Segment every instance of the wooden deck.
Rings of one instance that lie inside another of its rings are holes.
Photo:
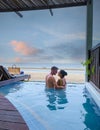
[[[29,129],[24,120],[21,116],[20,114],[8,99],[7,100],[4,96],[0,95],[0,130],[29,130]]]

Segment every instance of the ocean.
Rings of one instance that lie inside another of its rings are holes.
[[[3,66],[8,68],[9,67],[17,67],[29,69],[49,69],[53,66],[56,66],[60,69],[67,69],[70,70],[68,69],[72,70],[76,70],[74,69],[79,70],[84,70],[85,69],[83,65],[81,63],[79,64],[65,63],[61,64],[63,63],[18,63],[14,64],[10,63],[4,63],[0,65],[4,65]]]

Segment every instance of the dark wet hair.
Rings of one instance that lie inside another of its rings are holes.
[[[63,77],[68,75],[66,71],[62,70],[60,70],[60,74],[62,74],[62,78]]]
[[[52,65],[51,70],[58,70],[58,67],[54,66],[53,67]]]

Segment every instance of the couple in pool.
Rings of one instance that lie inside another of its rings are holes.
[[[58,70],[59,69],[55,66],[54,66],[50,68],[52,69],[51,70],[50,75],[49,73],[46,77],[46,87],[50,88],[54,88],[61,89],[66,88],[66,81],[65,76],[67,76],[67,72],[63,70],[60,70],[58,73],[59,78],[58,81],[55,80],[54,75],[56,75]]]

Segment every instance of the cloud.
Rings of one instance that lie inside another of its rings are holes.
[[[22,58],[17,57],[13,60],[18,63],[22,62]]]
[[[32,47],[28,46],[25,42],[19,41],[14,41],[16,40],[12,41],[11,40],[11,44],[15,52],[17,52],[23,55],[28,56],[36,54],[40,51],[34,47]]]
[[[78,42],[80,43],[73,42],[75,43],[69,43],[65,44],[67,43],[63,43],[56,45],[54,45],[49,48],[49,50],[48,54],[54,54],[52,56],[54,61],[55,60],[64,61],[64,59],[67,63],[68,61],[73,62],[79,62],[84,60],[85,58],[85,43],[83,42]]]
[[[50,35],[54,37],[55,38],[57,38],[63,40],[69,40],[67,41],[71,40],[69,41],[76,40],[85,40],[86,39],[86,35],[85,32],[79,32],[75,31],[77,32],[74,31],[74,33],[71,32],[70,34],[68,30],[68,32],[66,31],[65,33],[63,29],[63,31],[61,31],[61,27],[59,26],[57,29],[55,28],[46,27],[39,25],[36,27],[43,33],[45,33],[45,35]]]

